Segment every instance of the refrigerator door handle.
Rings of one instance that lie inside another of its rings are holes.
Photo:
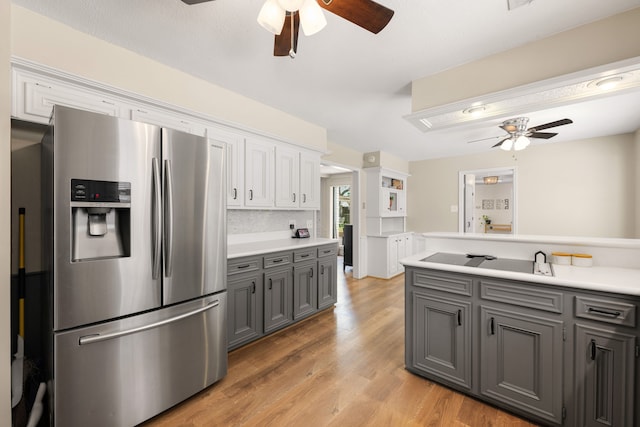
[[[203,307],[194,310],[183,314],[160,321],[145,325],[121,331],[103,334],[95,334],[79,337],[79,345],[85,345],[100,342],[111,339],[113,339],[132,334],[160,327],[192,316],[204,312],[213,308],[219,306],[219,300],[213,300]]]
[[[165,277],[171,277],[173,264],[173,233],[174,229],[173,224],[173,185],[171,161],[169,160],[165,160],[165,189],[164,220],[165,264]]]
[[[158,158],[152,158],[152,177],[154,189],[154,199],[152,209],[153,233],[153,262],[152,275],[153,279],[158,279],[160,274],[161,266],[161,251],[162,247],[161,242],[162,225],[161,220],[161,183],[159,162]]]

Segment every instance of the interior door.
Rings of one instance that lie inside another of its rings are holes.
[[[225,176],[223,167],[224,147],[219,143],[197,136],[163,128],[162,135],[163,165],[163,203],[164,209],[163,238],[164,259],[163,270],[163,305],[171,304],[209,294],[225,289],[226,265],[226,194]]]
[[[464,177],[464,232],[467,233],[475,233],[475,220],[474,216],[475,200],[475,175],[471,174],[466,174]]]

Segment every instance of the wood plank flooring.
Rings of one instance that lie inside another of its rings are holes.
[[[410,373],[404,369],[404,275],[388,280],[367,278],[360,280],[353,279],[349,270],[344,276],[339,265],[338,302],[334,308],[282,331],[229,353],[229,374],[222,380],[195,396],[145,423],[144,427],[214,426],[447,426],[531,427],[536,425]]]

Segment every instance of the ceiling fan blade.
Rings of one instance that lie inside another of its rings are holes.
[[[394,11],[371,0],[317,0],[319,5],[323,8],[363,28],[375,34],[379,33],[389,22],[394,14]]]
[[[537,126],[530,127],[528,130],[532,132],[536,132],[542,130],[573,123],[574,122],[570,119],[565,118],[565,119],[560,120],[552,122]]]
[[[192,5],[207,2],[212,1],[214,0],[181,0],[185,3],[189,5]]]
[[[498,136],[497,136],[486,138],[469,141],[466,142],[468,143],[474,143],[489,140],[499,138],[504,138],[504,136],[502,135]]]
[[[547,132],[532,132],[531,134],[527,134],[527,137],[531,138],[548,139],[549,139],[559,134],[555,133]]]
[[[291,49],[291,21],[293,18],[293,29],[294,33],[293,46],[293,52],[297,53],[298,40],[299,26],[300,22],[298,13],[288,14],[286,16],[282,31],[280,35],[275,35],[274,46],[274,56],[289,56]]]
[[[500,146],[507,140],[511,138],[510,136],[508,137],[507,137],[503,139],[499,142],[491,147],[491,148],[495,148]]]

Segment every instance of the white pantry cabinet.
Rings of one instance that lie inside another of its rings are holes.
[[[367,217],[406,217],[406,199],[407,175],[402,173],[381,168],[365,168],[367,176]]]

